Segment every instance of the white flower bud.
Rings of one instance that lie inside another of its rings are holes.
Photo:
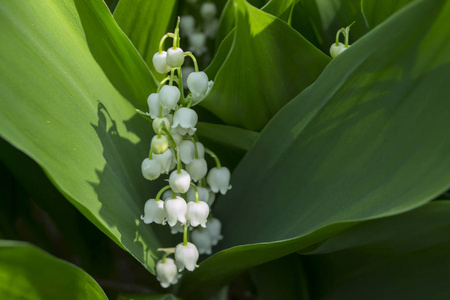
[[[204,53],[207,52],[206,41],[206,35],[203,33],[194,33],[190,35],[189,40],[189,50],[195,54],[195,55],[200,56]]]
[[[204,158],[205,150],[204,145],[202,143],[198,142],[196,142],[197,151],[199,159],[200,158]]]
[[[180,17],[180,35],[184,37],[185,37],[189,36],[195,32],[195,20],[193,16],[191,15],[185,15]]]
[[[161,172],[161,165],[158,161],[151,159],[147,158],[145,159],[144,159],[141,165],[141,170],[144,178],[148,180],[152,180],[156,179],[160,176]]]
[[[157,133],[161,130],[165,128],[165,129],[169,130],[171,129],[171,125],[169,120],[165,117],[161,118],[157,117],[153,120],[152,124],[154,132]]]
[[[204,177],[207,173],[208,169],[207,168],[207,163],[205,159],[204,158],[200,158],[198,159],[194,159],[190,164],[186,165],[186,170],[190,175],[193,181],[197,182],[198,181]]]
[[[183,233],[184,231],[184,225],[179,222],[178,222],[173,226],[171,228],[171,234]]]
[[[195,156],[195,147],[194,143],[190,140],[183,140],[179,145],[180,158],[183,163],[187,165],[188,164],[189,164],[194,160]]]
[[[166,216],[164,209],[164,201],[160,200],[156,201],[155,199],[150,199],[146,201],[144,208],[144,216],[141,216],[141,218],[144,222],[145,224],[149,224],[153,222],[157,224],[165,224],[164,220]]]
[[[190,202],[187,204],[187,208],[186,217],[192,227],[196,227],[200,225],[204,228],[206,228],[207,217],[208,217],[210,209],[207,203],[202,201],[198,201],[200,202]]]
[[[160,106],[158,98],[159,98],[159,95],[157,93],[153,93],[151,94],[150,94],[147,100],[147,103],[149,107],[149,114],[152,119],[154,119],[158,117],[159,115]],[[165,116],[169,114],[170,112],[170,110],[163,108],[162,111],[162,116]]]
[[[164,85],[161,89],[158,95],[159,104],[164,108],[169,110],[173,110],[175,109],[177,105],[181,95],[180,92],[178,88],[174,86]]]
[[[165,152],[168,148],[169,147],[169,143],[167,137],[164,135],[160,135],[162,136],[155,135],[152,139],[151,144],[151,148],[153,153],[157,154],[161,154]]]
[[[216,198],[216,194],[210,190],[208,190],[209,195],[207,203],[208,203],[211,207],[214,202]]]
[[[155,53],[152,59],[153,64],[157,72],[163,74],[168,73],[171,69],[167,64],[166,59],[167,61],[167,55],[166,51],[162,51],[161,55],[159,52]]]
[[[215,167],[215,168],[210,169],[210,170],[207,177],[207,182],[213,192],[216,193],[220,191],[221,194],[225,195],[227,191],[227,190],[231,189],[231,185],[229,185],[230,179],[230,172],[228,168],[226,167],[221,167],[220,169]]]
[[[196,229],[191,232],[191,239],[192,241],[196,246],[198,250],[199,254],[205,254],[210,255],[212,252],[212,240],[210,234],[205,230],[200,229]]]
[[[159,260],[156,265],[156,270],[157,280],[161,282],[160,283],[163,288],[167,288],[168,287],[172,284],[176,284],[178,281],[179,275],[174,260],[170,258],[166,258],[163,260]]]
[[[330,54],[332,58],[334,58],[338,56],[341,53],[347,49],[343,43],[339,42],[339,45],[336,45],[336,43],[333,43],[330,48]]]
[[[178,47],[178,48],[173,49],[173,47],[171,47],[167,50],[167,54],[166,61],[167,65],[171,67],[172,68],[176,68],[181,67],[184,62],[185,56],[184,58],[184,53],[182,49]]]
[[[169,184],[172,190],[176,193],[185,193],[189,190],[191,180],[190,176],[185,170],[181,169],[179,174],[177,170],[174,170],[171,174],[169,178]]]
[[[186,224],[186,217],[187,205],[184,199],[178,196],[175,197],[177,198],[170,198],[166,200],[165,201],[164,208],[166,215],[167,222],[168,222],[171,227],[175,225],[178,221],[182,224]]]
[[[153,153],[152,158],[160,163],[161,167],[161,173],[163,173],[168,174],[168,173],[171,169],[173,158],[173,154],[171,149],[167,149],[164,153],[160,154],[154,154]]]
[[[172,128],[176,129],[179,134],[183,135],[190,134],[188,135],[193,135],[197,129],[195,127],[197,123],[198,119],[197,113],[192,109],[183,107],[181,108],[180,108],[175,112],[173,121]]]
[[[204,34],[209,38],[213,39],[216,37],[218,28],[219,28],[219,23],[220,25],[219,19],[216,18],[210,21],[206,21],[204,24],[203,29]]]
[[[204,2],[201,7],[200,13],[202,17],[205,21],[209,21],[213,19],[216,15],[217,11],[216,5],[214,3],[210,2]]]
[[[223,236],[221,234],[221,223],[218,219],[214,218],[213,218],[208,221],[208,225],[206,229],[206,230],[209,234],[211,238],[213,247],[214,246],[217,245],[218,241],[222,240],[223,238]]]
[[[180,272],[184,270],[185,267],[188,271],[193,271],[198,265],[196,264],[199,257],[199,254],[197,249],[195,245],[189,242],[188,242],[186,246],[183,245],[183,243],[178,244],[175,249],[175,262]]]
[[[201,187],[197,187],[199,201],[202,201],[208,204],[209,206],[209,190],[206,188]],[[195,201],[195,192],[191,185],[187,193],[187,200],[188,202],[192,202]]]
[[[187,79],[187,85],[190,91],[197,96],[200,97],[205,95],[208,88],[208,77],[206,73],[204,72],[194,72],[190,74],[189,75]]]

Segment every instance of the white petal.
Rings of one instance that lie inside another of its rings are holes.
[[[174,170],[171,174],[169,178],[169,183],[172,190],[176,193],[186,193],[188,190],[190,186],[191,181],[191,177],[190,176],[185,170],[181,169],[179,174],[177,170]]]
[[[181,48],[177,48],[173,49],[173,47],[170,47],[167,51],[167,53],[166,62],[169,67],[174,68],[181,67],[184,62],[184,58],[185,59],[183,50]]]
[[[167,57],[167,53],[164,51],[162,51],[161,55],[159,52],[155,53],[152,59],[153,64],[157,72],[163,74],[167,73],[172,69],[167,65],[166,61]]]

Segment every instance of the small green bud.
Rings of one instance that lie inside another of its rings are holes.
[[[155,135],[152,139],[151,144],[151,148],[153,153],[157,154],[161,154],[165,152],[168,148],[169,147],[169,143],[167,137],[164,135],[160,135],[162,136]]]

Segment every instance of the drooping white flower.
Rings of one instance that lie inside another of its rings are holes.
[[[189,38],[189,50],[195,54],[195,55],[200,56],[204,53],[207,52],[206,41],[206,35],[203,33],[200,32],[196,33],[192,33]]]
[[[185,15],[180,17],[180,34],[182,37],[186,37],[189,36],[195,32],[195,20],[193,16],[191,15]]]
[[[145,158],[147,159],[144,159],[141,165],[141,170],[144,178],[148,180],[152,180],[156,179],[160,176],[161,172],[161,164],[157,161],[153,159]]]
[[[173,154],[171,149],[169,147],[164,153],[160,154],[154,154],[153,153],[152,158],[157,161],[161,164],[161,173],[169,174],[167,173],[171,170],[173,158]]]
[[[167,59],[167,53],[166,51],[162,51],[161,55],[159,52],[155,53],[152,59],[153,64],[157,72],[163,74],[167,73],[171,70],[170,66],[168,66],[166,61]]]
[[[176,246],[175,251],[175,262],[180,272],[184,270],[185,267],[188,271],[193,271],[198,265],[196,264],[199,257],[199,254],[197,249],[195,245],[189,242],[188,242],[186,246],[181,243]]]
[[[334,58],[338,56],[339,54],[343,52],[351,46],[345,47],[346,46],[342,43],[340,41],[338,45],[335,44],[337,43],[333,43],[330,48],[330,54],[332,58]]]
[[[185,56],[184,58],[184,53],[182,49],[178,47],[174,49],[175,48],[171,47],[167,50],[167,54],[166,61],[167,65],[172,68],[176,68],[181,67],[184,62]]]
[[[205,254],[210,255],[212,252],[212,240],[210,234],[205,230],[207,229],[196,229],[191,232],[191,239],[193,243],[194,244],[195,244],[198,250],[199,254]]]
[[[211,207],[214,202],[216,198],[216,194],[210,190],[208,190],[209,197],[208,200],[207,204],[208,203]]]
[[[188,76],[187,81],[187,85],[189,89],[193,95],[193,97],[202,97],[205,95],[208,88],[208,77],[206,73],[202,71],[200,72],[193,72]]]
[[[207,217],[208,217],[210,209],[207,203],[202,201],[198,201],[200,202],[190,202],[187,204],[187,208],[186,217],[192,227],[196,227],[200,225],[204,228],[206,228]]]
[[[203,31],[206,36],[211,39],[213,39],[216,37],[218,28],[219,28],[219,23],[220,25],[219,19],[216,18],[212,19],[212,20],[204,22]]]
[[[154,119],[158,117],[159,115],[160,106],[158,98],[159,98],[159,94],[157,93],[153,93],[151,94],[150,94],[147,100],[147,102],[149,109],[149,114],[152,119]],[[165,116],[169,114],[171,110],[163,108],[162,111],[162,116]]]
[[[192,179],[196,182],[203,178],[207,173],[207,163],[205,159],[204,158],[200,158],[198,159],[194,159],[190,164],[186,165],[186,170],[190,175]]]
[[[198,101],[202,99],[207,96],[211,89],[212,89],[214,83],[211,79],[208,83],[208,88],[205,94],[201,95],[198,95],[194,93],[192,93],[192,98],[196,101]]]
[[[195,127],[197,123],[198,119],[198,116],[196,112],[192,109],[184,107],[181,108],[180,108],[174,113],[174,117],[172,127],[174,129],[181,135],[187,135],[185,134],[193,135],[197,129]]]
[[[201,7],[200,12],[200,13],[202,17],[205,21],[209,21],[213,19],[216,15],[217,11],[217,8],[215,4],[211,2],[204,2]]]
[[[158,100],[160,105],[164,108],[169,110],[173,110],[175,109],[177,105],[181,95],[179,90],[178,88],[174,86],[164,85],[161,89],[158,95]]]
[[[164,117],[161,118],[157,117],[153,120],[152,125],[153,129],[155,133],[157,133],[164,129],[170,130],[171,128],[171,124],[168,118]]]
[[[195,158],[195,147],[194,143],[190,140],[183,140],[179,145],[180,158],[183,163],[186,164],[190,164]]]
[[[164,207],[165,212],[167,221],[171,227],[176,225],[177,222],[181,222],[179,223],[184,224],[186,223],[186,219],[187,205],[184,199],[178,196],[175,197],[177,198],[170,198],[165,200]]]
[[[207,176],[207,182],[213,192],[216,193],[220,191],[221,194],[225,195],[227,191],[227,190],[231,189],[231,185],[229,185],[230,179],[230,174],[231,176],[229,169],[226,167],[222,167],[219,169],[215,167],[211,169],[210,170]]]
[[[173,226],[171,228],[171,234],[183,233],[184,231],[184,225],[179,222],[178,222]]]
[[[161,136],[155,135],[152,139],[151,144],[151,148],[153,153],[157,154],[161,154],[165,152],[168,149],[169,145],[168,138],[164,135],[159,135]]]
[[[170,258],[166,258],[158,261],[156,265],[156,270],[157,280],[161,282],[160,283],[163,288],[167,288],[168,287],[172,284],[176,284],[178,282],[179,276],[177,269],[177,267],[174,260]]]
[[[208,221],[208,225],[205,231],[207,231],[211,237],[212,243],[213,246],[217,245],[218,241],[222,240],[223,238],[223,236],[221,234],[221,223],[218,219],[214,218],[213,218],[209,220]]]
[[[157,224],[165,224],[164,220],[166,216],[164,208],[164,201],[160,200],[156,201],[155,199],[150,199],[146,201],[144,208],[144,216],[141,216],[141,218],[144,222],[145,224],[149,224],[153,222]]]
[[[171,174],[169,178],[169,184],[172,190],[176,193],[185,193],[189,190],[191,180],[190,176],[185,170],[181,169],[179,174],[177,170],[174,170]]]
[[[209,206],[209,191],[207,188],[201,187],[197,187],[199,201],[201,201],[206,202]],[[187,193],[187,200],[188,202],[192,202],[195,201],[195,192],[193,188],[191,187],[190,187]]]

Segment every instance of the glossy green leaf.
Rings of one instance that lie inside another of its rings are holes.
[[[200,104],[229,124],[253,130],[260,130],[277,111],[303,89],[314,81],[328,62],[329,58],[315,48],[284,22],[273,16],[257,9],[242,0],[236,0],[235,4],[237,16],[236,30],[230,53],[221,46],[217,55],[219,62],[227,55],[223,63],[211,62],[217,72],[212,90]],[[208,72],[210,77],[214,77],[214,72]]]
[[[164,34],[168,32],[173,32],[173,28],[176,18],[176,12],[177,0],[120,0],[114,12],[114,17],[121,28],[131,41],[142,56],[156,78],[162,80],[165,75],[157,73],[152,62],[152,57],[158,50],[160,41]]]
[[[448,257],[450,250],[450,203],[445,201],[431,203],[425,206],[401,215],[361,223],[343,234],[327,241],[313,253],[328,253],[324,255],[317,255],[309,257],[308,262],[313,298],[318,299],[431,299],[446,299],[450,297],[450,287],[447,280],[450,276],[450,261]]]
[[[328,55],[331,44],[335,41],[336,33],[340,28],[349,26],[354,21],[350,33],[350,43],[352,43],[367,33],[369,29],[362,13],[361,8],[360,0],[300,0],[296,5],[292,14],[292,26],[297,30],[312,43]]]
[[[447,152],[450,147],[450,103],[443,95],[450,93],[447,79],[450,73],[450,32],[445,29],[446,20],[450,17],[450,3],[442,0],[417,2],[369,33],[329,64],[318,80],[288,104],[274,117],[234,172],[231,181],[233,187],[224,198],[217,200],[215,215],[222,221],[225,239],[219,245],[224,250],[206,260],[191,276],[184,279],[184,294],[195,294],[198,286],[210,286],[212,290],[242,270],[308,247],[342,230],[358,221],[392,215],[407,211],[424,204],[450,187],[450,157]]]
[[[372,28],[380,24],[385,20],[403,7],[413,1],[411,0],[399,0],[395,1],[379,0],[361,0],[361,7],[365,18],[369,27]]]
[[[231,126],[199,122],[197,125],[199,137],[208,139],[213,142],[224,146],[242,150],[249,150],[254,143],[258,137],[258,133],[253,131]]]
[[[151,129],[148,123],[135,114],[134,107],[145,108],[147,95],[156,89],[156,82],[133,46],[114,21],[105,4],[101,1],[82,0],[78,1],[9,1],[3,0],[0,9],[0,38],[6,42],[0,50],[0,133],[2,137],[37,162],[62,194],[99,228],[119,245],[127,250],[152,272],[154,267],[155,249],[161,245],[150,227],[141,223],[140,218],[144,203],[156,190],[156,186],[143,179],[140,170],[140,164],[147,155]]]
[[[27,243],[11,241],[0,240],[0,299],[34,299],[38,300],[43,299],[50,300],[69,299],[108,299],[96,281],[81,269],[69,263],[52,256],[45,252]]]

